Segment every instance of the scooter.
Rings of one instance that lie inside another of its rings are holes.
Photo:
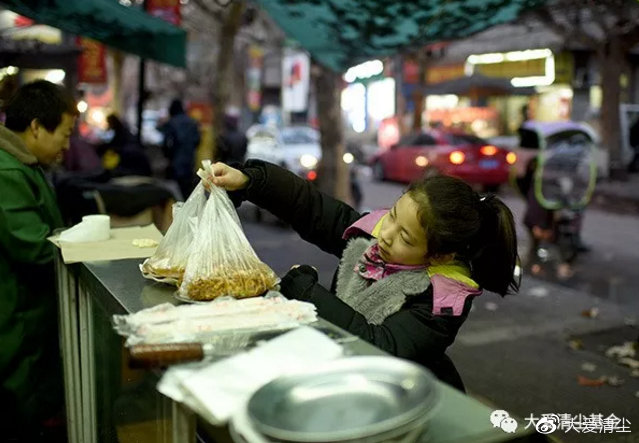
[[[594,147],[590,141],[580,136],[576,136],[543,146],[536,160],[537,164],[531,172],[534,195],[534,202],[552,214],[551,236],[540,242],[535,252],[540,262],[557,262],[561,264],[570,264],[577,258],[578,254],[586,249],[582,244],[580,234],[584,210],[589,202],[596,182],[596,163],[594,157]]]
[[[582,211],[565,208],[553,212],[553,227],[551,237],[547,240],[543,241],[539,243],[535,252],[537,259],[543,263],[553,262],[562,263],[572,263],[576,260],[578,255],[585,249],[582,244],[580,235]]]

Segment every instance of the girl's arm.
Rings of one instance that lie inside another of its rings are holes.
[[[288,272],[281,282],[281,292],[287,297],[311,302],[315,305],[319,316],[389,353],[398,357],[418,361],[425,365],[434,364],[442,358],[447,347],[452,344],[459,328],[467,316],[437,316],[432,314],[432,306],[427,303],[414,303],[390,316],[380,325],[369,324],[365,317],[356,311],[318,283],[316,273],[310,266],[300,266]]]
[[[362,216],[361,214],[346,204],[320,192],[314,184],[297,176],[293,173],[276,165],[258,160],[248,160],[241,169],[244,174],[249,177],[248,187],[241,191],[240,198],[244,200],[248,200],[260,207],[269,211],[290,225],[303,239],[316,245],[326,252],[340,256],[346,244],[342,237],[344,230]]]

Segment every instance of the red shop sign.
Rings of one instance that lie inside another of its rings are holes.
[[[83,83],[102,84],[106,82],[107,77],[106,68],[106,53],[105,46],[94,40],[83,37],[76,37],[76,44],[81,48],[82,52],[78,58],[78,82]]]
[[[180,0],[146,0],[146,9],[149,14],[155,17],[159,18],[172,24],[178,26],[180,25],[181,21]]]

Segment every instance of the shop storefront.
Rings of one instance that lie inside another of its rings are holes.
[[[435,91],[426,98],[425,120],[430,124],[441,124],[452,127],[460,127],[485,137],[514,133],[521,123],[526,108],[528,118],[545,121],[565,120],[571,117],[573,92],[571,86],[574,73],[573,58],[569,52],[554,53],[547,48],[497,53],[470,54],[464,64],[444,64],[431,67],[427,76],[427,87]],[[464,87],[459,86],[464,83],[462,78],[469,84]],[[475,77],[480,78],[475,83],[470,80]]]

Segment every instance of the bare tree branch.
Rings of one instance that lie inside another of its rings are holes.
[[[589,47],[594,49],[598,47],[601,43],[590,35],[584,32],[581,29],[577,30],[575,28],[557,20],[553,14],[547,8],[540,8],[532,11],[532,14],[538,18],[538,19],[552,30],[567,40],[574,39]]]
[[[224,22],[223,13],[219,10],[212,8],[207,4],[205,0],[191,0],[195,5],[205,13],[214,19],[220,24]]]
[[[603,3],[599,3],[595,0],[590,0],[588,3],[588,9],[590,13],[589,19],[595,21],[599,27],[601,32],[603,36],[606,36],[610,31],[606,21],[608,17],[609,13],[607,5]]]
[[[626,51],[630,49],[639,43],[639,25],[635,25],[634,29],[624,34],[622,39],[622,43]]]

